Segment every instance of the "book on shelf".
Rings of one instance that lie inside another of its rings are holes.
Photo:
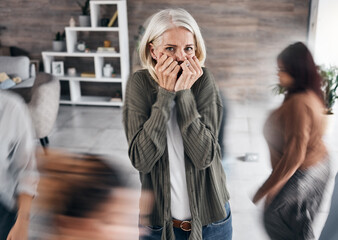
[[[83,72],[82,74],[81,72],[81,77],[90,77],[95,78],[95,73],[87,72]]]
[[[112,73],[113,74],[109,77],[114,78],[116,77],[116,74]]]
[[[114,14],[110,20],[107,26],[108,27],[112,27],[117,18],[118,14],[118,13],[117,9]]]
[[[116,53],[116,49],[113,47],[98,47],[97,50],[97,52],[103,52]]]
[[[110,102],[122,102],[122,99],[117,97],[112,97],[110,100]]]

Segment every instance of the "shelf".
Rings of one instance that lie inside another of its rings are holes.
[[[100,77],[102,78],[97,78],[81,77],[80,75],[74,76],[65,75],[63,76],[54,76],[59,80],[64,80],[75,81],[92,82],[106,82],[117,83],[121,83],[122,81],[121,77],[120,75],[116,75],[116,77],[112,78]]]
[[[60,101],[70,101],[70,96],[68,95],[61,95],[60,97]]]
[[[108,31],[117,32],[119,31],[119,27],[67,27],[64,29],[71,31]]]
[[[128,30],[127,7],[127,0],[90,0],[90,18],[91,26],[87,27],[73,26],[75,27],[65,26],[66,40],[66,47],[67,51],[62,52],[50,51],[42,52],[45,73],[52,73],[53,62],[58,61],[64,62],[64,76],[55,76],[62,84],[60,104],[85,105],[110,106],[123,106],[124,96],[127,82],[130,71]],[[76,46],[80,37],[83,38],[83,34],[89,38],[93,35],[101,36],[103,42],[108,35],[110,40],[112,40],[114,47],[119,52],[111,51],[97,52],[100,46],[96,48],[94,42],[90,52],[78,52]],[[106,64],[111,64],[119,74],[108,78],[103,76],[103,69]],[[118,14],[114,27],[106,27],[101,25],[103,18],[110,19],[115,15],[117,10]],[[66,69],[71,67],[77,68],[77,74],[73,76],[68,75]],[[91,72],[96,75],[85,75],[89,77],[81,77],[80,72]],[[111,102],[111,95],[122,96],[122,98]],[[112,93],[112,91],[120,91],[119,95]]]
[[[67,52],[59,52],[51,51],[48,51],[41,53],[46,56],[52,56],[69,57],[93,57],[97,56],[102,57],[121,57],[121,54],[119,53],[100,52],[92,52],[88,53],[82,52],[75,52],[71,53]]]
[[[60,100],[60,103],[63,104],[69,104],[86,105],[90,105],[109,106],[121,106],[123,105],[122,100],[120,101],[110,101],[111,99],[111,97],[96,96],[82,96],[77,100],[73,101],[67,100]]]
[[[103,5],[114,4],[118,4],[120,2],[126,1],[124,0],[116,0],[112,1],[102,0],[92,0],[91,3],[94,4]]]

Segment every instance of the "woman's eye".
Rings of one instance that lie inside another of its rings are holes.
[[[187,52],[193,51],[193,47],[186,47],[186,49],[184,50],[189,51]]]
[[[167,47],[166,50],[172,52],[174,51],[174,48],[172,47]]]

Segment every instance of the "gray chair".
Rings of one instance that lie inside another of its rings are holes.
[[[34,65],[30,64],[29,58],[24,56],[16,57],[4,56],[0,56],[0,72],[4,72],[10,75],[14,75],[19,76],[23,81],[9,90],[18,93],[26,102],[31,113],[32,121],[35,129],[36,137],[40,139],[42,146],[45,147],[49,144],[48,136],[53,128],[57,115],[59,106],[60,90],[60,85],[59,80],[55,79],[52,75],[45,73],[41,73],[35,74],[35,69]]]
[[[4,72],[8,74],[6,75],[12,76],[10,75],[18,76],[23,80],[12,89],[19,88],[31,87],[34,83],[36,76],[35,68],[33,64],[31,66],[29,58],[24,56],[15,57],[7,56],[1,56],[0,59],[0,72]]]

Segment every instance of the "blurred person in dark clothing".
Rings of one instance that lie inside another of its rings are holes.
[[[22,99],[14,94],[9,92],[0,90],[0,240],[22,240],[27,239],[29,225],[31,204],[32,200],[35,195],[39,177],[36,167],[35,148],[33,131],[29,111]]]
[[[61,240],[75,239],[88,240],[96,239],[100,240],[125,239],[136,239],[138,236],[138,229],[137,225],[138,215],[138,199],[139,193],[135,189],[127,187],[126,179],[131,177],[125,175],[113,165],[109,164],[108,160],[100,156],[85,154],[73,154],[58,152],[54,150],[49,150],[47,155],[38,156],[41,161],[41,171],[42,177],[39,186],[39,198],[37,198],[37,207],[48,213],[51,217],[48,224],[53,226],[52,230],[46,228],[39,232],[39,238],[52,240],[56,239]]]
[[[269,116],[264,127],[264,135],[269,146],[272,168],[272,173],[262,186],[258,190],[253,199],[254,204],[266,195],[266,207],[264,213],[264,222],[266,230],[271,239],[314,239],[312,223],[321,203],[323,192],[329,177],[329,164],[327,150],[322,139],[323,134],[324,108],[323,96],[321,88],[321,79],[310,52],[303,43],[298,42],[287,47],[279,54],[277,61],[279,69],[278,74],[280,85],[286,89],[286,95],[283,104]]]

